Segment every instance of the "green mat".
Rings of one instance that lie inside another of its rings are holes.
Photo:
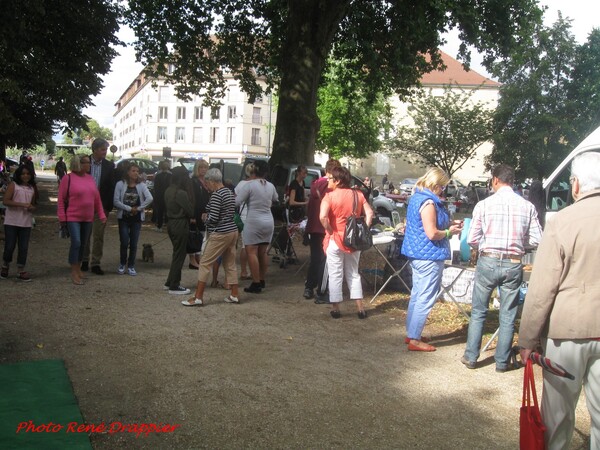
[[[92,449],[87,433],[67,432],[70,423],[82,424],[83,420],[63,360],[40,360],[12,364],[0,365],[0,449]],[[59,430],[57,425],[63,425]],[[19,427],[23,428],[17,433]],[[34,426],[38,432],[33,431]]]

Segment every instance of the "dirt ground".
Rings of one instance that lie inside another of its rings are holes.
[[[458,322],[454,305],[438,304],[425,331],[437,348],[435,353],[409,353],[403,343],[407,296],[389,292],[368,306],[369,319],[358,321],[353,304],[343,303],[341,320],[330,319],[328,305],[317,305],[302,297],[305,269],[296,264],[283,269],[272,263],[267,279],[267,289],[259,295],[241,293],[241,305],[224,304],[224,289],[207,289],[204,308],[186,308],[179,304],[184,297],[168,295],[162,289],[169,267],[171,247],[166,234],[153,231],[150,223],[144,225],[140,242],[154,244],[155,263],[137,262],[138,277],[117,274],[118,236],[115,216],[111,213],[104,250],[104,277],[88,273],[84,287],[71,284],[67,262],[68,241],[58,239],[55,215],[55,182],[41,181],[43,203],[32,235],[28,268],[35,279],[29,283],[16,282],[13,272],[8,280],[0,280],[0,363],[55,358],[64,359],[84,418],[87,424],[179,424],[175,431],[138,436],[134,433],[90,433],[94,449],[282,448],[473,449],[518,449],[518,417],[522,391],[522,370],[499,374],[494,371],[493,348],[482,356],[477,370],[467,370],[459,361],[466,339],[466,328]],[[588,448],[589,418],[582,398],[573,448]],[[197,274],[185,265],[183,284],[193,289]],[[307,256],[307,248],[295,243],[301,263]],[[374,288],[365,282],[365,297],[370,300]],[[377,255],[371,250],[364,255],[365,262]],[[541,371],[535,370],[541,394]]]

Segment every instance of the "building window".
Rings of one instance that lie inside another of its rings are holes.
[[[258,128],[252,128],[251,135],[251,145],[261,145],[260,129]]]
[[[159,119],[166,120],[168,119],[168,108],[166,107],[159,107]]]
[[[199,121],[203,119],[203,107],[199,106],[196,106],[194,109],[194,119],[195,121]]]
[[[226,139],[227,139],[226,143],[230,144],[234,143],[234,134],[235,128],[233,127],[228,127],[227,130],[227,135]]]
[[[228,106],[228,121],[229,121],[236,118],[236,106]]]
[[[255,107],[253,108],[252,123],[262,124],[261,108]]]
[[[200,127],[194,127],[193,132],[193,143],[203,143],[202,134],[203,129]]]
[[[220,108],[218,107],[213,107],[211,110],[211,119],[214,120],[219,120],[220,118]]]
[[[160,142],[166,142],[167,138],[167,127],[158,127],[158,131],[157,135],[159,143]]]
[[[176,130],[176,138],[177,142],[185,142],[185,128],[183,127],[177,127]]]
[[[166,101],[170,101],[170,95],[169,86],[162,86],[160,87],[159,88],[159,101],[163,101],[162,102]]]
[[[177,107],[177,120],[185,120],[186,118],[186,108],[184,107]]]
[[[210,129],[210,133],[209,142],[212,143],[217,143],[218,129],[217,127],[211,127]]]
[[[173,74],[174,70],[174,65],[172,64],[168,64],[167,71],[168,74],[171,75]]]

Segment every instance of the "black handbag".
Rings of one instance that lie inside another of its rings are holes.
[[[188,233],[188,238],[186,248],[186,253],[189,254],[194,253],[198,253],[201,251],[203,242],[203,235],[201,231],[195,226],[191,226]]]
[[[346,224],[344,234],[343,244],[347,247],[355,251],[365,251],[372,247],[373,244],[371,232],[364,220],[364,217],[358,215],[357,208],[358,203],[357,196],[357,192],[353,189],[353,214],[346,219]]]

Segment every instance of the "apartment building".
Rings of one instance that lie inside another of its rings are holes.
[[[222,159],[229,162],[239,162],[247,155],[258,156],[268,156],[271,152],[276,114],[271,96],[266,95],[249,105],[247,96],[240,88],[239,83],[232,77],[227,78],[228,87],[226,95],[222,100],[223,106],[213,109],[202,106],[202,96],[196,96],[190,101],[185,102],[175,96],[175,86],[168,84],[163,80],[155,80],[154,86],[142,71],[115,104],[116,110],[114,115],[113,142],[117,147],[116,158],[135,157],[147,157],[157,162],[168,155],[175,160],[180,157],[190,157],[203,158],[211,162]]]

